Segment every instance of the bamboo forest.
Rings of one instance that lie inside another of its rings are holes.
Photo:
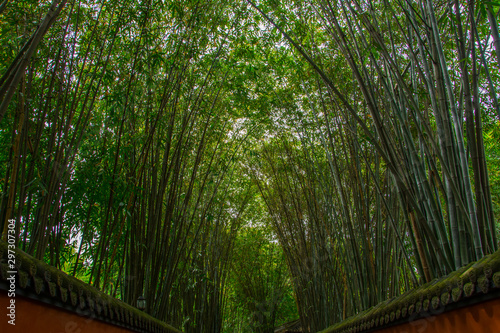
[[[500,67],[499,0],[0,0],[0,225],[5,242],[9,221],[15,220],[15,247],[123,302],[134,305],[139,296],[147,300],[144,312],[187,333],[251,332],[268,333],[283,324],[298,320],[305,332],[317,332],[382,302],[450,273],[497,250],[500,244]]]

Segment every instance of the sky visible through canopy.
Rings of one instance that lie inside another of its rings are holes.
[[[338,0],[266,1],[173,0],[29,1],[0,0],[0,225],[5,240],[8,220],[15,219],[17,247],[133,306],[140,295],[147,299],[146,312],[186,332],[272,332],[281,324],[298,319],[305,331],[316,332],[378,303],[444,275],[497,250],[500,208],[500,72],[500,39],[498,31],[498,1],[342,1]]]

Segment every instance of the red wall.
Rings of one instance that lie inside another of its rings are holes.
[[[18,332],[23,333],[86,333],[129,333],[133,331],[108,324],[84,315],[80,315],[36,301],[19,296],[15,297],[16,315],[15,326],[9,325],[8,308],[10,300],[5,291],[0,290],[0,333]],[[376,331],[376,333],[481,333],[500,332],[500,298],[452,311],[388,328]]]
[[[491,333],[500,332],[500,299],[497,299],[485,302],[426,318],[413,321],[409,323],[399,325],[389,328],[378,330],[375,333],[484,333]]]
[[[17,295],[15,298],[15,327],[7,322],[11,319],[7,315],[9,311],[8,307],[10,303],[10,299],[5,290],[0,290],[0,333],[8,333],[12,332],[27,333],[102,333],[130,333],[134,331],[114,326],[92,318],[88,315],[80,315],[67,311],[30,299]]]

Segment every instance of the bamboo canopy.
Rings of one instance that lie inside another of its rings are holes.
[[[5,1],[0,1],[0,151],[0,228],[4,242],[110,296],[132,306],[141,295],[148,300],[145,312],[186,332],[246,332],[271,333],[274,328],[298,318],[304,332],[318,332],[380,304],[456,272],[496,252],[499,246],[500,182],[500,36],[498,30],[499,5],[496,1],[443,0],[282,0],[81,0]]]

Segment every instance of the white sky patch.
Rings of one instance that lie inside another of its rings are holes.
[[[228,136],[230,139],[239,138],[243,137],[247,135],[247,129],[246,122],[250,120],[244,116],[243,118],[239,118],[234,121],[232,128],[228,133]]]

